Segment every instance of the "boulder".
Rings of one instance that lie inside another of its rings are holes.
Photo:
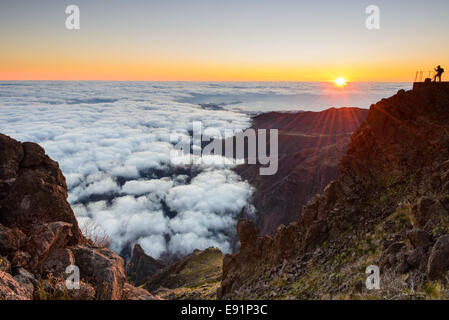
[[[394,243],[390,245],[387,249],[385,253],[388,254],[395,254],[401,251],[405,246],[402,242],[394,242]]]
[[[395,242],[388,246],[388,248],[384,251],[383,251],[379,261],[381,269],[384,270],[387,268],[392,268],[390,267],[403,269],[403,264],[401,267],[401,262],[406,262],[406,257],[402,254],[404,254],[405,244],[401,242]]]
[[[74,256],[70,249],[66,248],[60,248],[51,251],[47,258],[42,262],[40,269],[42,273],[46,275],[51,274],[55,276],[59,276],[65,273],[66,268],[71,265],[75,264]]]
[[[79,289],[68,289],[66,285],[65,280],[61,278],[49,278],[40,280],[34,293],[34,299],[37,300],[95,300],[95,291],[94,287],[90,284],[83,281],[79,281]]]
[[[423,197],[419,199],[417,206],[414,209],[414,219],[419,227],[427,231],[431,230],[435,226],[431,222],[437,217],[442,216],[446,216],[448,213],[440,201],[437,200],[430,197]]]
[[[85,241],[78,227],[77,221],[67,200],[67,188],[66,183],[58,164],[47,156],[44,150],[39,145],[32,143],[20,143],[6,136],[0,134],[0,223],[9,228],[17,227],[28,236],[31,229],[37,224],[60,221],[72,224],[72,236],[70,240],[71,245],[79,244]]]
[[[58,222],[47,223],[35,226],[30,232],[31,233],[30,240],[26,245],[26,250],[31,254],[31,259],[28,264],[29,269],[35,271],[50,254],[52,250],[63,248],[68,242],[72,235],[71,231],[72,227],[70,223]]]
[[[414,248],[417,248],[422,246],[426,246],[430,244],[432,240],[432,237],[426,232],[420,229],[413,229],[408,231],[407,231],[406,235],[409,240]]]
[[[63,281],[56,284],[54,292],[57,296],[65,298],[71,300],[95,300],[95,288],[91,285],[85,282],[80,281],[80,289],[74,289],[68,290],[66,286],[64,281]]]
[[[28,252],[20,251],[16,251],[14,254],[11,262],[12,266],[17,267],[23,267],[27,265],[30,261],[31,260],[31,256]]]
[[[15,280],[26,290],[27,294],[30,298],[33,296],[34,288],[35,288],[36,280],[34,276],[24,268],[19,268],[16,273],[14,277]]]
[[[426,246],[421,246],[409,251],[406,258],[407,260],[407,264],[413,269],[418,268],[421,272],[425,273],[426,272],[427,264],[430,252]]]
[[[0,253],[6,255],[18,249],[25,243],[26,239],[26,235],[22,231],[17,228],[8,228],[0,224]]]
[[[124,283],[123,294],[123,299],[126,300],[160,300],[158,297],[154,296],[144,289],[135,287],[128,283]]]
[[[75,264],[79,267],[81,278],[92,284],[95,288],[97,299],[106,300],[118,300],[122,299],[122,295],[123,287],[126,281],[124,269],[124,262],[122,258],[109,249],[103,248],[94,248],[86,246],[75,246],[70,248],[74,255],[75,259]]]
[[[0,222],[7,226],[17,226],[28,235],[35,224],[48,223],[59,221],[71,224],[73,238],[71,243],[78,243],[82,238],[81,232],[79,228],[72,210],[66,200],[67,196],[66,187],[53,183],[49,182],[50,178],[42,171],[27,169],[19,176],[11,186],[4,201],[0,201]]]
[[[431,251],[427,266],[427,277],[431,280],[440,280],[445,278],[445,276],[449,270],[449,235],[445,235],[438,238]]]
[[[29,292],[19,283],[8,273],[0,271],[0,300],[30,300],[32,296],[29,296]]]

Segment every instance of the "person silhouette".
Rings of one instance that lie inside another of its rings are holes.
[[[441,77],[444,72],[444,70],[439,64],[438,67],[435,69],[436,73],[434,77],[434,81],[435,83],[438,77],[439,81],[440,83],[441,81]]]

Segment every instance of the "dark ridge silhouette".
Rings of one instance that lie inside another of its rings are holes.
[[[263,234],[273,232],[280,224],[287,224],[298,219],[300,215],[302,205],[318,193],[322,192],[327,184],[337,176],[338,159],[346,152],[346,147],[352,134],[367,116],[369,110],[356,108],[333,108],[320,112],[304,112],[290,113],[272,112],[259,115],[253,118],[253,129],[279,129],[279,135],[278,145],[279,161],[277,174],[270,176],[260,176],[258,165],[241,165],[234,170],[250,182],[256,189],[253,202],[257,210],[257,226]]]

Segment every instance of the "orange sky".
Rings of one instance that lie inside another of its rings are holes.
[[[155,61],[150,59],[144,60],[94,59],[64,59],[56,56],[32,57],[28,58],[20,57],[4,57],[0,52],[0,80],[89,80],[178,81],[331,81],[339,77],[343,77],[350,81],[412,81],[415,75],[416,66],[413,62],[397,64],[386,62],[331,66],[317,66],[297,63],[290,65],[285,64],[227,63],[215,63],[211,62],[163,60]],[[431,70],[432,65],[426,65],[420,70]]]
[[[319,5],[308,2],[288,0],[274,1],[244,1],[214,2],[197,0],[187,1],[151,1],[131,0],[127,2],[78,0],[81,13],[81,30],[71,32],[65,28],[65,4],[58,1],[44,0],[38,4],[12,1],[0,1],[0,80],[103,80],[206,81],[331,81],[341,76],[350,81],[413,81],[416,70],[432,70],[436,65],[449,66],[449,42],[440,40],[447,38],[449,23],[444,14],[449,8],[449,1],[434,0],[433,5],[424,5],[422,1],[408,0],[406,8],[401,1],[378,0],[381,11],[381,30],[370,31],[365,28],[365,6],[359,1],[348,0],[343,6],[340,2],[323,0]]]

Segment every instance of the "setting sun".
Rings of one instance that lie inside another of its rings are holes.
[[[338,78],[335,80],[334,81],[337,86],[341,87],[345,86],[347,82],[344,78],[340,77],[341,78]]]

